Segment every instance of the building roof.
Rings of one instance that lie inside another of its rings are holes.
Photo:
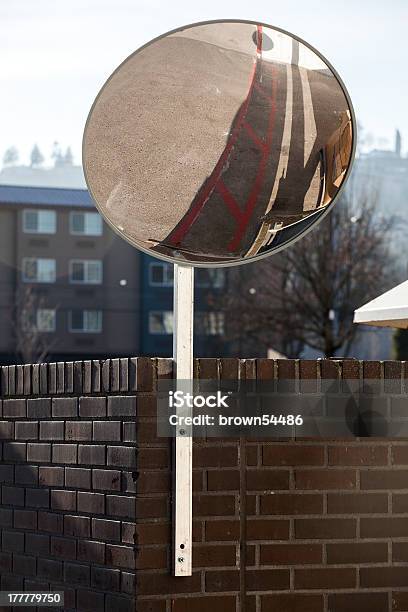
[[[58,188],[52,187],[18,186],[8,185],[0,185],[0,204],[46,205],[53,206],[80,206],[92,208],[95,206],[93,201],[87,189]]]
[[[378,326],[408,329],[408,280],[404,282],[357,309],[354,314],[354,323],[362,323],[374,326]]]

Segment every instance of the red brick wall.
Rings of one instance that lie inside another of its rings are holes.
[[[136,610],[140,612],[351,612],[399,612],[408,611],[408,441],[365,438],[360,440],[195,440],[194,445],[194,524],[193,577],[179,578],[171,577],[171,441],[156,437],[156,411],[154,391],[156,377],[172,377],[171,361],[143,359],[2,368],[1,381],[3,398],[0,434],[3,440],[1,527],[3,536],[0,563],[2,589],[63,587],[68,595],[66,610]],[[393,378],[398,388],[405,390],[408,368],[401,362],[226,360],[196,360],[196,375],[202,378],[293,378],[299,381],[323,378]]]

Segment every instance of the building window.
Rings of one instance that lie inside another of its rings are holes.
[[[56,212],[52,210],[41,210],[27,209],[23,211],[23,230],[25,233],[46,234],[56,234]]]
[[[23,273],[23,282],[54,283],[56,279],[56,263],[55,259],[37,258],[24,258],[22,267]]]
[[[220,312],[210,312],[200,311],[195,313],[194,322],[194,332],[199,335],[206,335],[210,336],[217,335],[222,335],[224,332],[224,313]],[[149,334],[173,334],[173,311],[151,311],[149,314]]]
[[[149,284],[152,286],[173,286],[174,270],[173,264],[164,263],[160,262],[149,263]]]
[[[49,309],[41,308],[37,309],[36,316],[36,327],[39,332],[54,332],[56,328],[56,313],[55,309]]]
[[[96,212],[79,212],[75,211],[70,213],[70,233],[74,235],[101,236],[103,232],[102,217]]]
[[[215,288],[221,288],[224,286],[225,278],[225,272],[223,269],[217,268],[210,269],[206,268],[196,268],[195,272],[196,286],[204,288],[206,287]]]
[[[72,310],[69,314],[69,331],[74,333],[78,332],[87,333],[100,333],[102,330],[102,311],[98,310]]]
[[[96,284],[102,284],[102,261],[98,260],[71,260],[69,272],[71,283]]]
[[[149,314],[149,334],[173,334],[173,311],[151,311]]]
[[[199,335],[222,335],[224,332],[224,313],[220,312],[208,312],[202,311],[196,313],[195,318],[194,331]]]

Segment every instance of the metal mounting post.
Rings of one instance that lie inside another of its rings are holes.
[[[182,426],[177,426],[177,434],[174,440],[173,505],[173,542],[174,576],[192,576],[192,434],[191,427]],[[193,338],[194,308],[194,267],[174,264],[174,318],[173,341],[173,358],[175,362],[177,389],[179,388],[179,381],[183,381],[182,385],[183,391],[193,391]],[[177,410],[177,416],[190,416],[193,410],[185,406]]]

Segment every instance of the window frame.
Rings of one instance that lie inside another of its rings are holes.
[[[77,236],[82,236],[99,237],[103,235],[103,221],[101,216],[98,212],[90,211],[86,211],[77,210],[73,211],[70,211],[69,216],[69,229],[70,235]],[[87,226],[86,219],[87,215],[94,215],[99,218],[100,222],[100,233],[91,233],[87,232]],[[84,232],[75,231],[73,225],[73,219],[74,215],[82,215],[84,218]]]
[[[156,261],[158,262],[149,262],[149,286],[156,287],[173,287],[174,283],[174,269],[173,264],[162,262]],[[152,271],[155,266],[162,268],[163,274],[164,282],[157,282],[153,281],[153,275]],[[173,273],[173,277],[169,280],[170,279],[164,277],[168,277],[168,269],[172,269]]]
[[[99,313],[100,317],[99,320],[100,324],[99,329],[95,330],[81,329],[76,329],[72,327],[72,318],[73,310],[71,309],[68,313],[68,332],[74,334],[78,333],[93,334],[98,334],[102,333],[103,329],[103,310],[99,309],[95,310],[87,309],[73,309],[78,310],[83,313],[83,321],[85,313],[95,312]]]
[[[209,337],[222,336],[225,332],[225,314],[223,311],[203,310],[198,312],[197,310],[195,320],[197,327],[201,326],[201,329],[205,329],[204,333],[200,330],[195,329],[194,332],[198,336],[205,337]],[[216,329],[216,332],[211,332],[212,328]]]
[[[57,213],[54,209],[40,208],[42,209],[28,208],[24,208],[22,216],[22,229],[23,233],[27,234],[44,235],[55,235],[57,232]],[[39,218],[41,213],[52,213],[54,221],[53,226],[53,231],[43,231],[35,230],[27,228],[26,223],[26,219],[27,213],[35,213],[37,216],[37,222],[39,225]]]
[[[103,285],[103,260],[99,259],[69,259],[69,284],[90,285]],[[96,263],[100,264],[100,280],[98,281],[86,280],[85,276],[87,276],[88,272],[89,264],[94,264]],[[76,264],[84,264],[84,280],[76,280],[72,279],[73,267]]]
[[[151,335],[158,336],[156,335],[163,336],[168,336],[173,334],[174,332],[174,316],[173,311],[169,310],[150,310],[148,314],[148,333]],[[172,316],[172,330],[171,332],[161,331],[152,331],[151,322],[151,316],[154,315],[164,315],[169,312]]]
[[[33,257],[23,257],[22,262],[22,281],[25,283],[36,283],[53,284],[56,282],[57,272],[57,267],[56,263],[57,263],[55,258]],[[37,262],[44,261],[54,262],[53,276],[53,280],[38,280],[38,268],[37,271],[37,279],[31,279],[26,277],[25,270],[26,262],[33,261]]]
[[[37,331],[41,333],[54,333],[56,330],[56,309],[54,308],[37,308],[36,311],[36,321],[35,319],[36,327]],[[45,311],[52,312],[53,314],[53,322],[52,329],[40,329],[39,324],[39,314],[41,311]]]
[[[196,281],[196,288],[207,288],[222,289],[225,285],[225,270],[222,268],[197,268]],[[213,274],[216,278],[211,280],[208,282],[199,282],[199,275],[201,270],[205,270],[209,275]],[[217,280],[217,276],[219,277]]]

